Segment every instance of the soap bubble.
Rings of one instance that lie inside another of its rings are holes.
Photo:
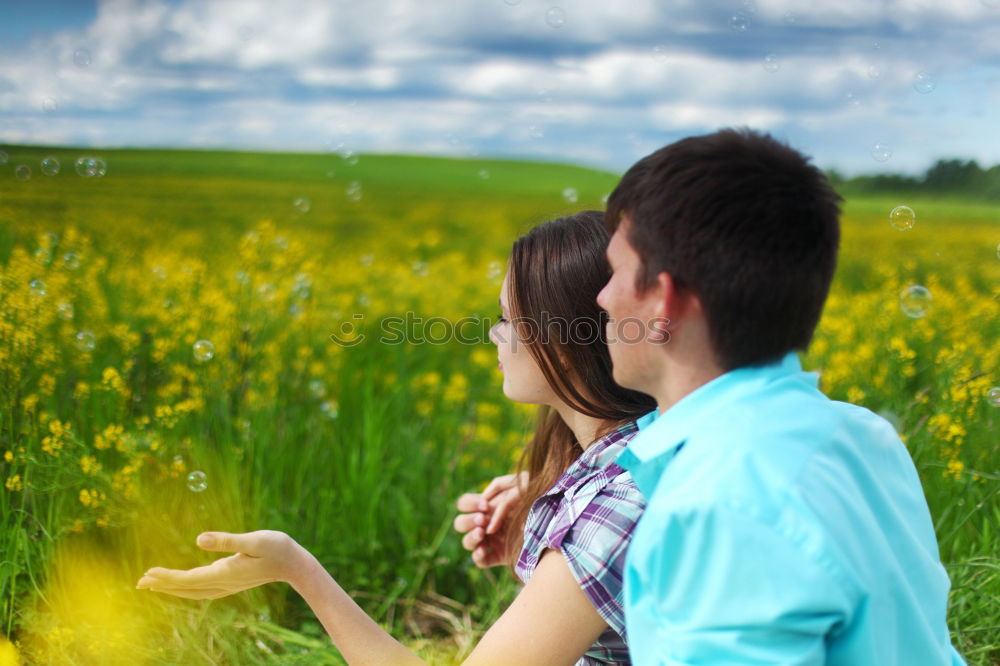
[[[297,211],[301,213],[308,213],[311,207],[311,203],[309,199],[304,197],[300,197],[293,200],[292,205]]]
[[[207,476],[203,471],[195,470],[187,475],[187,486],[190,491],[198,493],[202,492],[207,489]]]
[[[86,330],[82,330],[76,333],[74,343],[79,352],[88,353],[94,350],[96,346],[96,338],[93,332]]]
[[[194,343],[193,348],[194,359],[199,362],[206,362],[214,358],[215,352],[213,343],[208,340],[203,339]]]
[[[62,301],[57,305],[57,311],[61,319],[68,321],[73,319],[74,311],[74,307],[70,302]]]
[[[547,10],[545,20],[548,25],[553,28],[560,28],[565,24],[566,18],[564,10],[556,6],[557,7],[552,7]]]
[[[52,113],[58,110],[58,104],[55,99],[51,98],[44,98],[41,103],[41,110],[45,113]]]
[[[913,318],[920,318],[925,316],[930,309],[932,298],[930,291],[926,287],[919,285],[913,285],[904,289],[900,295],[900,306],[903,313],[907,316]]]
[[[997,248],[997,258],[1000,259],[1000,243],[998,243]]]
[[[79,256],[74,252],[66,252],[63,257],[63,263],[65,267],[69,270],[75,270],[79,267],[80,263]]]
[[[15,175],[18,180],[26,181],[30,179],[32,174],[31,170],[29,166],[24,164],[16,165],[15,171]]]
[[[276,287],[270,283],[263,283],[258,286],[257,291],[259,297],[263,300],[269,302],[274,300],[276,292]]]
[[[412,269],[415,274],[422,277],[427,276],[429,271],[427,262],[423,261],[417,261],[412,264]]]
[[[786,11],[783,15],[783,19],[785,23],[790,25],[794,24],[797,20],[795,14],[791,11]]]
[[[742,0],[741,4],[744,12],[751,15],[757,13],[757,6],[755,0]]]
[[[40,247],[35,251],[34,256],[35,261],[40,264],[44,266],[49,264],[51,260],[51,252],[46,248]]]
[[[338,144],[336,151],[343,161],[348,166],[353,166],[357,165],[359,158],[357,154],[354,150],[347,147],[342,144]]]
[[[75,163],[75,169],[78,175],[85,178],[98,178],[106,175],[107,169],[106,163],[101,158],[84,156],[78,158]]]
[[[780,68],[780,63],[776,54],[770,53],[765,55],[762,61],[762,66],[764,70],[770,73],[776,73]]]
[[[80,67],[85,67],[90,65],[92,61],[90,51],[84,48],[78,48],[73,55],[73,60],[74,64]]]
[[[168,277],[168,273],[165,267],[160,265],[156,265],[152,267],[151,271],[154,277],[159,280],[164,280]]]
[[[858,107],[861,103],[861,99],[857,94],[852,91],[848,91],[845,95],[845,100],[848,105]]]
[[[885,162],[889,160],[893,153],[888,143],[882,141],[878,141],[872,146],[871,154],[873,159],[879,162]]]
[[[33,294],[38,297],[43,297],[46,295],[47,291],[45,283],[40,279],[34,279],[29,282],[29,286]]]
[[[667,49],[663,46],[658,46],[652,47],[652,55],[653,59],[662,62],[667,60]]]
[[[528,134],[529,138],[536,139],[540,139],[544,137],[544,132],[540,126],[534,125],[528,125]]]
[[[487,276],[489,280],[494,281],[499,280],[502,276],[504,268],[500,261],[491,261],[488,266]]]
[[[361,182],[357,181],[352,181],[348,186],[346,193],[348,199],[354,202],[357,202],[361,200],[363,195]]]
[[[327,390],[324,382],[318,379],[314,379],[309,382],[308,389],[311,396],[317,399],[321,399],[326,396]]]
[[[369,254],[362,255],[359,259],[361,265],[368,267],[374,264],[374,255],[369,253]]]
[[[566,187],[562,192],[562,196],[564,200],[568,203],[576,203],[578,200],[578,192],[575,188],[571,187]]]
[[[993,387],[988,390],[987,395],[987,400],[990,405],[994,407],[1000,407],[1000,387]]]
[[[914,89],[919,93],[923,94],[927,94],[933,91],[936,87],[936,83],[931,75],[924,71],[920,71],[914,76],[913,85]]]
[[[332,400],[323,402],[320,407],[322,412],[329,418],[332,420],[338,418],[339,414],[339,406],[338,401]]]
[[[490,178],[490,172],[486,169],[480,169],[478,172],[478,177],[481,179],[485,180]]]
[[[43,158],[40,163],[42,174],[49,176],[54,176],[58,174],[60,170],[60,162],[54,157],[50,157]]]
[[[521,0],[504,0],[504,1],[507,5],[514,6],[520,4]]]
[[[890,224],[899,231],[906,231],[912,229],[915,223],[916,215],[912,208],[905,206],[897,206],[891,210],[889,216]]]
[[[0,151],[0,165],[2,165],[6,164],[8,160],[8,156],[6,152],[1,150]]]
[[[867,69],[867,73],[868,77],[874,80],[880,78],[881,74],[881,69],[876,65],[870,65]]]
[[[750,19],[746,14],[738,13],[731,16],[729,20],[729,25],[732,31],[739,33],[744,33],[750,28]]]

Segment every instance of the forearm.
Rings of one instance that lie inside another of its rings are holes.
[[[360,608],[313,556],[303,549],[300,573],[290,583],[309,605],[326,630],[331,639],[351,666],[427,664],[386,632]]]

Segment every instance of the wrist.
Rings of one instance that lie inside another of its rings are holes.
[[[317,571],[324,571],[317,559],[307,550],[296,542],[293,546],[293,555],[290,560],[289,570],[284,582],[290,584],[299,594],[304,596],[302,592],[310,587],[310,581],[314,581]]]

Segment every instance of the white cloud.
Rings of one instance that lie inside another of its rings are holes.
[[[871,2],[867,0],[734,0],[727,4],[687,0],[636,0],[625,7],[598,0],[523,0],[513,7],[500,0],[455,3],[390,0],[364,2],[241,0],[106,0],[87,29],[52,33],[21,53],[0,52],[0,141],[186,144],[308,150],[347,141],[360,150],[467,152],[472,150],[604,161],[619,166],[681,132],[707,131],[721,125],[751,124],[807,141],[820,158],[866,168],[897,166],[870,164],[865,146],[871,137],[890,135],[902,145],[920,138],[923,159],[961,148],[988,162],[1000,161],[1000,149],[981,139],[989,113],[976,115],[976,109],[996,104],[997,59],[1000,49],[992,35],[1000,23],[1000,11],[982,0]],[[913,90],[916,72],[930,72],[938,87],[927,95]],[[556,3],[565,11],[565,23],[556,29],[546,23],[546,10]],[[748,16],[746,32],[733,32],[728,21],[735,12]],[[74,64],[77,49],[89,51],[90,65]],[[765,70],[762,58],[773,52],[777,69]],[[907,166],[923,168],[915,156]]]

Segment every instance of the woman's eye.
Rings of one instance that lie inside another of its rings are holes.
[[[506,322],[507,320],[504,316],[502,312],[500,312],[499,314],[498,312],[498,317],[497,322],[500,323]]]

